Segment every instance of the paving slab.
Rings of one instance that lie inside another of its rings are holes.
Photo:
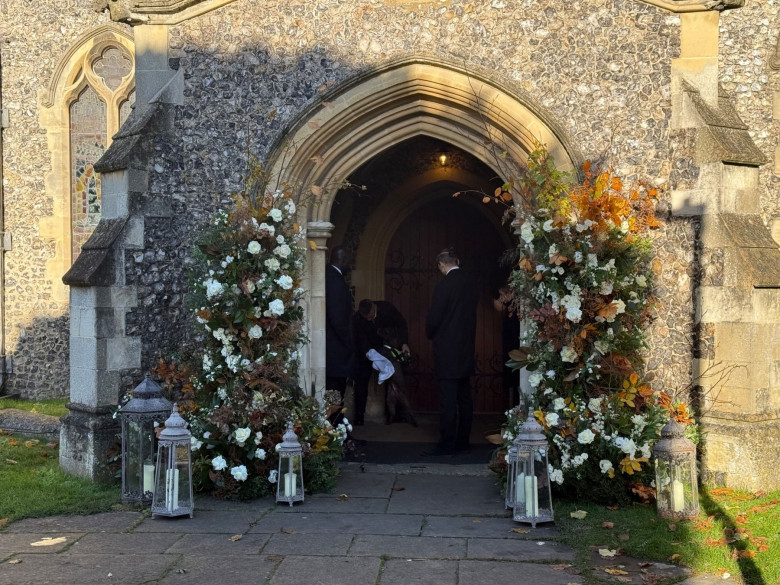
[[[118,555],[112,552],[111,554],[78,554],[36,555],[24,554],[13,557],[17,564],[4,563],[0,572],[0,585],[104,585],[108,583],[127,585],[134,585],[158,579],[177,561],[178,556],[164,555]]]
[[[67,551],[73,554],[93,554],[97,552],[107,552],[112,551],[116,554],[159,554],[172,546],[175,542],[181,538],[181,534],[154,534],[132,533],[94,533],[86,535],[74,543]]]
[[[621,582],[637,585],[643,585],[648,582],[655,582],[670,579],[679,580],[691,575],[691,570],[685,567],[667,563],[648,561],[629,557],[619,554],[613,557],[602,557],[598,552],[598,547],[591,551],[591,561],[593,565],[593,575],[601,580],[614,581],[615,577],[619,576]]]
[[[185,534],[166,549],[159,549],[171,554],[177,553],[190,555],[213,554],[224,554],[225,556],[258,555],[270,537],[265,534],[235,534],[231,536],[224,534]]]
[[[10,555],[16,553],[45,554],[59,553],[71,546],[81,538],[84,537],[84,533],[61,533],[57,534],[45,533],[0,533],[0,560]],[[44,544],[48,538],[53,543],[49,545]],[[45,545],[32,546],[34,543],[40,543]],[[65,540],[60,542],[59,538],[65,538]]]
[[[82,516],[55,516],[44,518],[37,518],[25,519],[15,522],[5,529],[5,532],[19,533],[28,532],[35,533],[58,532],[122,532],[130,529],[145,517],[144,512],[135,512],[123,511],[121,512],[111,512]]]
[[[551,541],[534,541],[511,539],[499,539],[477,538],[468,540],[468,559],[486,559],[520,561],[534,561],[573,560],[575,556],[574,549]]]
[[[403,559],[391,559],[386,561],[378,585],[432,585],[453,584],[457,583],[458,561],[436,560]]]
[[[444,515],[487,515],[504,516],[504,501],[491,477],[460,477],[456,482],[447,476],[415,475],[398,476],[388,507],[388,513]]]
[[[243,556],[238,560],[234,557],[227,557],[223,555],[203,555],[182,557],[159,583],[163,585],[215,585],[219,584],[240,585],[260,585],[265,583],[268,577],[277,567],[281,561],[281,557]],[[124,583],[120,585],[135,585]]]
[[[316,556],[346,555],[353,540],[353,534],[321,534],[277,533],[271,535],[261,553],[269,555],[293,555]]]
[[[524,583],[546,585],[568,585],[572,583],[578,584],[583,583],[582,577],[570,574],[563,570],[558,570],[549,565],[517,562],[495,561],[459,561],[458,585],[516,585]]]
[[[396,480],[396,473],[367,472],[346,471],[342,470],[338,482],[337,492],[346,494],[351,497],[390,498],[392,488]]]
[[[486,517],[436,516],[426,516],[426,521],[422,531],[422,536],[441,537],[496,538],[506,538],[536,540],[546,540],[558,536],[558,531],[553,524],[533,527],[516,523],[508,516],[501,518]]]
[[[376,583],[379,574],[381,563],[380,558],[346,557],[318,557],[286,556],[270,580],[269,585],[368,585]]]
[[[309,514],[271,514],[263,518],[250,528],[249,533],[270,533],[294,531],[300,533],[368,534],[407,535],[412,536],[420,534],[423,521],[423,517],[418,515],[370,514],[341,514],[311,513]]]
[[[349,555],[360,556],[378,556],[411,559],[457,559],[466,557],[466,540],[461,538],[434,538],[414,536],[398,536],[358,535],[354,539],[349,551]]]
[[[243,511],[220,511],[210,510],[196,511],[192,519],[187,516],[170,518],[166,517],[152,518],[147,516],[133,531],[146,533],[155,532],[194,533],[219,533],[232,535],[245,532],[268,511],[253,510]]]
[[[275,512],[282,513],[300,513],[323,512],[339,514],[344,513],[365,513],[382,514],[387,511],[389,498],[351,497],[344,495],[316,495],[311,497],[306,496],[304,503],[291,506],[283,504],[279,504]]]

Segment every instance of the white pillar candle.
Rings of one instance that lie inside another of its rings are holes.
[[[679,480],[675,479],[672,483],[671,498],[672,502],[672,510],[675,512],[681,512],[684,508],[684,488],[683,483]]]
[[[284,479],[284,493],[285,497],[293,496],[297,493],[296,487],[296,483],[297,475],[294,473],[286,473]]]
[[[525,474],[521,472],[521,473],[517,475],[515,485],[515,502],[518,506],[525,502]]]
[[[154,488],[154,480],[155,468],[153,464],[149,463],[145,463],[143,466],[143,488],[144,492],[152,492]]]
[[[533,517],[538,516],[538,489],[535,476],[526,476],[524,485],[525,495],[525,509],[527,517]]]
[[[179,469],[170,469],[166,471],[166,509],[171,512],[179,507],[178,498]]]

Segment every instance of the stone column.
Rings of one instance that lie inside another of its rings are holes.
[[[325,390],[326,368],[326,318],[325,271],[328,253],[327,243],[335,226],[329,222],[313,221],[307,224],[307,242],[313,242],[316,248],[310,246],[307,253],[308,281],[308,303],[307,328],[310,342],[308,349],[309,355],[308,366],[302,373],[303,379],[308,381],[314,388],[317,399],[322,402]]]

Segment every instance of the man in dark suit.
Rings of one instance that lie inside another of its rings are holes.
[[[369,384],[373,371],[372,362],[365,356],[371,348],[381,353],[383,346],[391,340],[395,349],[400,349],[407,357],[410,352],[408,344],[408,327],[404,317],[393,304],[387,301],[373,301],[369,299],[362,299],[354,318],[355,343],[357,355],[354,385],[355,407],[354,424],[363,425]]]
[[[349,269],[349,256],[345,248],[338,246],[332,250],[329,263],[326,268],[326,390],[339,390],[343,401],[346,388],[347,378],[353,374],[354,362],[354,341],[352,329],[353,297],[346,281],[345,276]]]
[[[445,276],[436,286],[426,320],[426,336],[433,341],[435,372],[439,382],[440,402],[440,443],[428,455],[449,455],[468,449],[473,415],[473,402],[469,377],[474,373],[475,360],[476,310],[478,298],[477,290],[469,276],[460,269],[459,260],[453,249],[447,248],[436,257],[437,267]]]

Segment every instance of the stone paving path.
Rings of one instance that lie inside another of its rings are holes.
[[[424,473],[409,473],[379,466],[345,466],[335,494],[307,495],[305,503],[290,507],[265,499],[246,503],[197,498],[194,519],[153,519],[140,512],[119,511],[88,516],[55,517],[17,521],[0,533],[0,585],[184,584],[191,585],[506,585],[510,584],[565,585],[585,583],[571,566],[575,551],[554,541],[558,533],[553,525],[532,528],[516,524],[505,513],[502,499],[491,475],[464,475],[461,468],[426,469]],[[620,579],[604,574],[606,582],[643,584],[643,573],[633,569]],[[656,569],[679,581],[686,576],[678,567],[658,565]],[[708,585],[716,581],[703,577],[685,580],[686,585]],[[626,567],[636,560],[615,558],[609,563]]]

